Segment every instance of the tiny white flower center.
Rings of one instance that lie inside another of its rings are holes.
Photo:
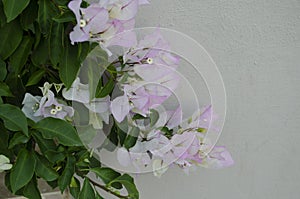
[[[86,26],[86,20],[82,19],[80,21],[80,27],[82,28]]]
[[[36,112],[39,107],[39,104],[37,102],[32,108],[33,112]]]
[[[62,111],[62,106],[55,106],[55,109],[58,111]]]
[[[147,61],[148,64],[153,64],[153,59],[152,58],[148,58]]]
[[[53,115],[57,114],[57,110],[55,109],[51,109],[50,113]]]

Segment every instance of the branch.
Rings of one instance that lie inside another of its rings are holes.
[[[105,186],[98,183],[89,178],[88,178],[89,180],[93,185],[98,187],[111,194],[118,197],[118,198],[129,199],[129,196],[119,195],[121,194],[116,193],[109,189]]]

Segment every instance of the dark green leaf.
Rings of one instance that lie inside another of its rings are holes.
[[[47,151],[54,150],[52,151],[56,150],[57,147],[52,139],[44,139],[40,133],[39,132],[35,132],[31,135],[33,135],[35,141],[38,145],[42,153],[45,154]]]
[[[19,144],[24,144],[28,142],[29,141],[29,137],[25,136],[23,133],[17,132],[17,134],[16,132],[11,140],[10,140],[8,149],[12,149],[15,146]]]
[[[26,87],[29,86],[36,85],[41,80],[45,73],[45,72],[42,68],[41,70],[35,71],[30,77],[26,85]]]
[[[2,1],[0,1],[0,29],[5,23],[6,25],[6,17],[4,12],[3,7]]]
[[[31,0],[29,4],[25,10],[21,13],[20,17],[20,21],[23,28],[23,29],[27,31],[32,24],[33,26],[33,22],[37,19],[38,11],[38,5],[36,0]]]
[[[53,0],[55,3],[62,6],[67,4],[70,0]]]
[[[33,40],[32,38],[28,36],[24,36],[22,41],[18,48],[17,49],[11,56],[10,58],[11,72],[13,72],[17,74],[19,74],[27,61],[28,57],[31,52],[31,49],[33,44]]]
[[[37,47],[33,52],[31,56],[31,61],[32,59],[33,64],[37,66],[41,64],[46,64],[49,58],[48,49],[48,42],[45,38],[41,38],[41,39]]]
[[[8,23],[17,17],[28,5],[30,1],[31,0],[2,0],[3,2],[4,11],[7,18],[7,23]]]
[[[1,121],[0,123],[0,150],[2,154],[8,157],[12,157],[12,151],[8,149],[9,137],[9,133],[6,129],[2,123]]]
[[[41,195],[37,185],[36,179],[32,179],[24,188],[23,193],[24,196],[30,199],[41,199]]]
[[[53,20],[59,23],[74,22],[76,21],[74,14],[70,11],[67,11],[65,12],[61,15],[53,18]]]
[[[22,36],[23,32],[18,20],[16,20],[4,25],[0,30],[0,47],[1,45],[0,52],[0,58],[3,60],[7,59],[11,54],[15,51],[22,40]]]
[[[58,185],[62,193],[71,183],[71,180],[75,172],[75,165],[76,161],[75,157],[71,156],[68,156],[67,158],[67,162],[62,174],[58,179]]]
[[[73,176],[69,187],[69,189],[71,194],[74,198],[78,198],[80,191],[80,183],[78,179],[74,177]]]
[[[95,193],[93,187],[91,186],[89,181],[88,178],[85,178],[83,186],[78,198],[79,199],[94,199],[95,197]]]
[[[49,150],[44,153],[45,156],[50,162],[55,163],[59,162],[64,160],[66,156],[64,155],[66,154],[57,151],[51,150]]]
[[[117,172],[110,168],[104,167],[100,167],[102,168],[94,168],[89,170],[93,172],[106,184],[108,184],[112,181],[120,176],[121,176],[121,174]]]
[[[51,62],[53,65],[57,65],[60,60],[63,50],[64,46],[63,45],[64,32],[64,28],[63,24],[56,23],[52,23],[49,40],[49,54]]]
[[[36,154],[35,156],[36,162],[36,166],[35,171],[36,175],[42,178],[47,181],[52,181],[56,180],[59,176],[56,171],[55,171],[51,168],[48,166],[47,162],[43,157]]]
[[[10,182],[12,191],[14,194],[18,190],[24,186],[30,181],[33,176],[35,168],[35,159],[32,154],[27,151],[26,149],[23,149],[19,152],[17,160],[15,164],[12,169],[10,177]]]
[[[77,75],[78,71],[80,67],[80,63],[81,63],[78,57],[78,47],[76,46],[71,46],[71,44],[67,44],[65,47],[60,64],[60,68],[59,75],[62,81],[67,88],[68,89],[70,88]]]
[[[0,97],[3,96],[9,97],[13,97],[13,96],[8,86],[9,85],[7,85],[4,83],[0,82]]]
[[[102,87],[102,85],[100,84],[98,84],[97,89],[98,92],[96,94],[96,98],[102,98],[107,96],[108,95],[113,91],[115,84],[113,77],[110,77],[107,83]],[[98,87],[100,86],[101,88]]]
[[[24,114],[18,107],[8,104],[1,104],[0,107],[0,117],[4,122],[5,127],[10,130],[13,131],[22,131],[27,137],[28,135],[28,133],[27,120]]]
[[[132,147],[136,144],[137,139],[140,132],[139,128],[137,127],[132,127],[124,142],[124,146],[127,150],[128,149]]]
[[[26,91],[22,81],[22,79],[21,77],[16,75],[13,73],[8,73],[7,78],[6,76],[5,83],[10,86],[10,90],[14,96],[13,98],[6,98],[6,103],[12,104],[17,106],[20,107],[22,106],[22,102],[24,98],[25,92]]]
[[[117,182],[122,184],[126,189],[129,195],[129,198],[136,199],[140,198],[139,197],[139,193],[134,183],[134,181],[132,177],[127,174],[125,174],[113,180],[110,184],[115,183]]]
[[[41,32],[44,34],[48,34],[50,31],[50,26],[52,22],[52,18],[56,16],[59,12],[58,8],[54,5],[52,1],[46,0],[39,0],[38,20],[41,30]]]
[[[6,77],[7,74],[6,63],[0,59],[0,81],[3,81]]]
[[[42,133],[43,137],[47,139],[51,139],[55,138],[62,144],[66,146],[82,146],[82,143],[76,131],[72,125],[63,120],[54,118],[45,118],[37,123],[34,127],[36,129]]]

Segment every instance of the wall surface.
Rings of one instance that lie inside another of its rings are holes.
[[[232,168],[217,171],[200,168],[188,176],[177,169],[171,169],[159,179],[149,175],[142,175],[137,177],[137,183],[141,193],[141,199],[163,198],[168,199],[217,199],[221,198],[240,199],[298,199],[300,195],[300,154],[300,99],[300,0],[202,0],[152,0],[150,5],[141,9],[137,20],[137,27],[158,25],[180,31],[194,38],[205,47],[217,64],[223,77],[227,93],[228,107],[226,123],[219,143],[228,146],[236,162]]]

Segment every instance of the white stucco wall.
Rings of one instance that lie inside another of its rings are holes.
[[[227,92],[228,106],[226,123],[219,143],[227,145],[237,163],[231,168],[217,171],[200,168],[188,176],[177,169],[170,169],[160,180],[150,175],[142,175],[136,178],[141,195],[141,199],[151,199],[155,198],[174,199],[217,199],[221,198],[226,199],[296,199],[300,198],[300,83],[300,0],[294,0],[162,0],[152,0],[150,5],[141,9],[137,20],[137,27],[158,25],[180,31],[189,35],[198,41],[206,48],[217,64],[223,77]]]

